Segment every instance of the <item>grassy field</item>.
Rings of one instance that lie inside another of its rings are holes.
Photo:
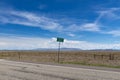
[[[67,64],[78,64],[85,65],[96,66],[100,66],[113,67],[120,68],[120,52],[118,51],[61,51],[60,56],[60,63]],[[0,51],[0,58],[3,59],[14,60],[21,61],[36,62],[55,62],[56,64],[57,60],[57,51]]]

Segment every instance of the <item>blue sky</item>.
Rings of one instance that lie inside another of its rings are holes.
[[[62,47],[72,48],[89,49],[120,49],[120,0],[19,0],[21,1],[15,0],[0,0],[0,49],[24,49],[45,48],[56,48],[57,46],[56,37],[61,37],[65,38],[65,42],[62,45]]]

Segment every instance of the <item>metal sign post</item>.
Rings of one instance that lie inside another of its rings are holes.
[[[58,43],[59,41],[58,52],[58,62],[59,64],[59,60],[60,48],[60,43],[63,42],[64,42],[64,38],[59,38],[58,36],[57,41]]]

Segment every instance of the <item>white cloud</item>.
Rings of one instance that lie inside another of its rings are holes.
[[[4,42],[0,42],[0,45],[3,46],[8,45]]]
[[[110,17],[113,19],[115,18],[120,19],[119,15],[115,13],[115,12],[120,10],[120,8],[111,8],[97,12],[99,13],[99,15],[95,21],[91,23],[73,24],[75,23],[68,25],[62,25],[60,21],[57,22],[57,20],[51,18],[45,17],[47,16],[42,16],[37,14],[25,11],[17,11],[12,9],[8,9],[8,10],[4,8],[2,10],[0,7],[0,23],[2,23],[7,24],[7,23],[11,24],[15,24],[24,25],[30,27],[38,27],[42,29],[47,30],[58,32],[68,32],[72,34],[67,34],[70,36],[74,36],[75,35],[71,32],[87,31],[93,32],[97,32],[102,33],[102,30],[100,29],[101,25],[100,26],[99,22],[101,18]],[[117,32],[110,32],[106,34],[112,34]]]
[[[119,6],[118,8],[109,8],[104,10],[98,11],[99,15],[97,19],[96,18],[95,23],[98,23],[99,22],[101,18],[107,18],[111,20],[118,19],[120,19],[120,15],[116,13],[120,10]]]
[[[0,42],[0,49],[29,49],[44,48],[58,48],[58,43],[56,42],[56,38],[32,38],[28,37],[30,38],[20,37],[1,37]],[[67,40],[65,38],[65,41],[62,45],[61,43],[61,47],[68,48],[79,48],[84,50],[89,49],[120,49],[120,43],[116,44],[103,44],[90,42],[84,41]]]
[[[97,49],[120,49],[120,43],[118,44],[103,44],[90,42],[84,41],[78,41],[66,40],[64,44],[63,43],[64,47],[73,48],[79,48],[84,50]]]
[[[95,23],[85,23],[80,25],[74,24],[66,25],[66,26],[61,24],[59,20],[57,23],[57,20],[43,16],[33,13],[24,11],[17,11],[10,9],[12,10],[0,10],[0,22],[6,24],[15,24],[24,25],[30,27],[38,27],[45,30],[56,31],[58,32],[67,31],[65,32],[69,31],[67,32],[86,31],[99,31],[99,25]]]
[[[80,27],[81,30],[92,31],[100,31],[99,26],[98,24],[92,23],[88,23],[81,25],[81,29]]]
[[[54,21],[54,20],[43,16],[39,16],[35,14],[27,12],[17,11],[11,10],[7,10],[9,11],[3,11],[5,12],[0,11],[0,18],[1,18],[0,22],[4,23],[17,24],[23,25],[31,27],[37,27],[47,30],[59,30],[63,27],[58,23]]]
[[[0,41],[0,49],[28,49],[43,48],[54,48],[56,44],[55,45],[55,40],[51,38],[52,39],[40,38],[32,38],[18,37],[2,37]]]
[[[120,36],[120,30],[111,30],[113,31],[103,32],[106,34],[110,34],[114,36]]]
[[[72,32],[81,31],[85,31],[98,32],[100,31],[100,25],[95,23],[83,23],[85,24],[77,25],[75,24],[71,25],[67,28],[65,29],[72,31]]]
[[[101,19],[107,19],[107,20],[112,21],[112,20],[117,20],[120,19],[120,14],[119,14],[120,13],[120,7],[117,7],[117,8],[108,8],[103,10],[104,10],[98,11],[99,15],[96,20],[94,21],[94,24],[90,24],[90,26],[88,24],[87,27],[93,26],[93,31],[95,29],[95,30],[98,30],[100,34],[101,33],[101,34],[110,34],[114,36],[120,36],[120,30],[104,31],[104,30],[101,30],[99,29],[100,28],[99,26],[101,26],[101,25],[98,25],[98,23],[100,23],[100,21]],[[94,28],[94,26],[96,27]],[[98,26],[98,27],[97,27]]]
[[[68,32],[68,36],[73,37],[75,37],[75,34],[69,33]]]

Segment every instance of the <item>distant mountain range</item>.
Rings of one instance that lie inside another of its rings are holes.
[[[38,51],[57,51],[59,49],[57,48],[38,48],[34,49],[24,49],[23,50],[27,50]],[[77,48],[60,48],[61,51],[84,51],[84,50]],[[120,51],[120,49],[90,49],[92,50],[87,50],[90,51]],[[6,51],[10,49],[5,49],[1,51]],[[13,49],[14,50],[21,50],[23,49]]]
[[[42,51],[40,50],[45,51],[47,50],[51,51],[55,51],[59,49],[57,48],[40,48],[36,49],[32,49],[35,50],[39,50]],[[80,50],[82,49],[76,48],[60,48],[60,50],[65,51],[73,51]]]
[[[92,50],[88,50],[91,51],[120,51],[119,49],[90,49]],[[60,48],[60,50],[65,51],[78,51],[83,49],[75,48]],[[58,48],[39,48],[37,49],[32,49],[35,50],[58,50]]]
[[[120,49],[91,49],[93,50],[89,50],[92,51],[120,51]]]

